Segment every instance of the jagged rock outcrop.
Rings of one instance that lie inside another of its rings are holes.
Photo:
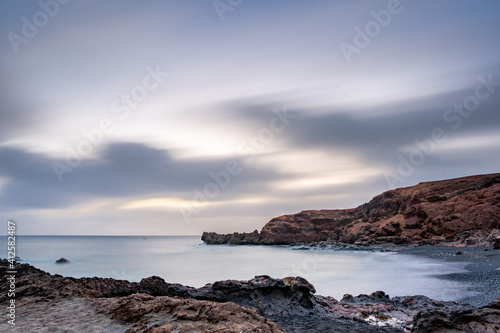
[[[500,297],[493,302],[485,306],[478,309],[474,308],[466,308],[449,311],[449,309],[430,309],[419,312],[414,318],[412,332],[427,333],[444,333],[467,332],[480,332],[495,333],[500,332]]]
[[[259,243],[260,237],[258,230],[255,230],[251,233],[240,233],[236,232],[232,234],[218,234],[214,232],[204,232],[202,236],[202,240],[211,244],[227,244],[232,245],[230,244],[241,245],[254,245]]]
[[[260,314],[267,316],[282,315],[302,315],[314,312],[317,314],[324,313],[322,305],[319,304],[314,296],[315,290],[313,286],[307,281],[300,277],[288,277],[281,279],[275,279],[265,275],[253,277],[250,281],[237,281],[233,280],[219,281],[198,289],[198,293],[193,296],[199,299],[204,299],[222,302],[234,302],[240,305],[256,307]]]
[[[422,244],[436,244],[444,242],[454,242],[458,244],[499,246],[500,240],[500,174],[489,174],[439,181],[421,183],[415,186],[391,190],[374,197],[371,201],[353,209],[323,210],[307,210],[296,214],[286,215],[274,218],[265,225],[259,233],[237,233],[229,235],[221,235],[214,233],[203,233],[202,240],[208,244],[267,244],[276,245],[323,242],[365,245],[390,243],[399,244],[411,242],[418,242]]]
[[[127,297],[100,299],[94,301],[100,311],[109,315],[113,318],[127,324],[133,324],[132,328],[128,329],[126,333],[181,332],[233,332],[286,333],[272,321],[257,314],[254,309],[240,306],[231,302],[221,303],[163,296],[153,296],[145,294],[134,294]]]

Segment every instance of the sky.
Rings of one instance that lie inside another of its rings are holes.
[[[260,230],[270,218],[309,209],[355,208],[380,193],[395,188],[415,185],[419,182],[500,172],[500,4],[497,0],[385,1],[226,0],[98,1],[41,0],[37,1],[0,1],[0,221],[16,220],[19,235],[198,235],[205,231],[227,232]]]

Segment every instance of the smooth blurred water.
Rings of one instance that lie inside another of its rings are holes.
[[[171,283],[176,282],[197,287],[216,281],[230,279],[248,280],[257,275],[269,275],[273,277],[302,276],[314,285],[318,294],[331,296],[340,299],[346,293],[357,295],[382,290],[391,296],[424,295],[441,300],[457,300],[469,294],[465,284],[435,278],[437,274],[464,272],[464,263],[451,263],[409,255],[381,252],[318,250],[296,250],[286,246],[244,246],[204,245],[198,236],[125,237],[121,236],[17,236],[17,254],[24,263],[28,263],[53,274],[76,277],[109,277],[134,281],[139,281],[145,277],[156,275]],[[7,237],[0,237],[0,257],[7,258]],[[70,260],[71,264],[54,264],[61,256]]]

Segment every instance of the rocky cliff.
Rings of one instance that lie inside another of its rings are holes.
[[[481,175],[454,179],[421,183],[415,186],[391,190],[374,197],[371,201],[356,208],[331,210],[308,210],[295,214],[281,216],[272,219],[258,232],[222,235],[211,232],[203,233],[202,240],[208,244],[270,244],[275,245],[322,242],[366,245],[390,243],[399,244],[414,242],[425,244],[436,244],[444,242],[452,242],[456,244],[500,246],[500,173],[495,174]]]

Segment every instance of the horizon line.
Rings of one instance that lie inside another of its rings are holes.
[[[77,237],[185,237],[202,236],[197,234],[193,235],[91,235],[59,234],[52,235],[46,234],[31,234],[27,235],[23,234],[17,234],[14,236],[41,236],[56,237],[60,236]],[[4,235],[0,235],[0,236],[5,237],[13,237],[10,235],[6,234]]]

